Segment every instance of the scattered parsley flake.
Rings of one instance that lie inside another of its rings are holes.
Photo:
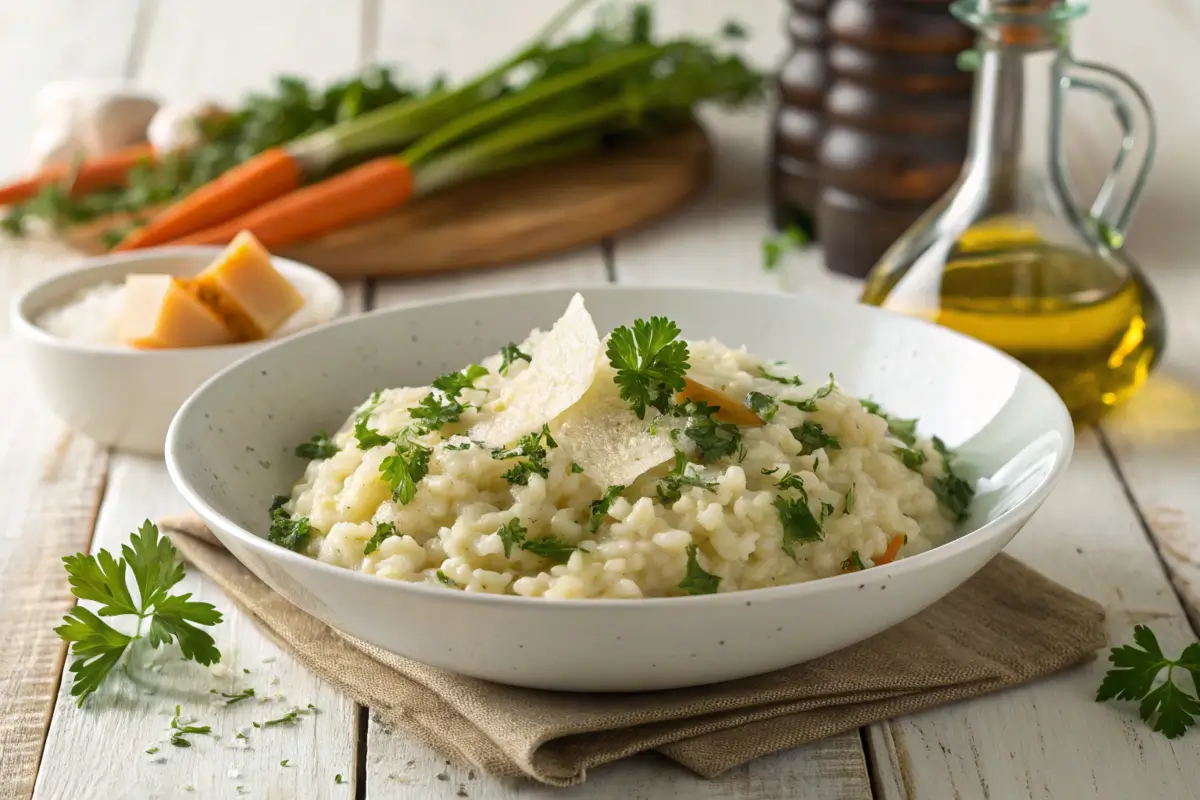
[[[442,392],[451,399],[457,399],[463,390],[475,388],[474,384],[476,380],[488,374],[487,369],[479,365],[473,364],[462,370],[445,374],[436,379],[432,383],[432,388]]]
[[[502,363],[499,369],[499,373],[506,376],[511,365],[518,360],[531,361],[531,357],[519,349],[516,343],[511,342],[501,348]]]
[[[905,447],[899,447],[894,451],[903,464],[911,470],[919,472],[926,461],[926,457],[923,451]]]
[[[368,555],[376,551],[385,539],[398,535],[394,523],[388,522],[381,522],[376,524],[374,533],[366,543],[364,547],[364,555]]]
[[[846,491],[844,503],[844,513],[850,513],[853,507],[854,501],[854,488],[853,483]]]
[[[576,462],[572,460],[571,469],[571,474],[581,474],[584,472],[584,468]]]
[[[378,407],[381,401],[381,392],[377,390],[373,393],[371,400],[358,412],[354,429],[354,435],[361,450],[366,451],[374,447],[386,445],[392,441],[391,437],[385,436],[376,430],[369,427],[369,421],[371,416]]]
[[[456,588],[461,588],[459,584],[446,575],[442,569],[438,569],[435,574],[436,577],[439,582],[445,585]]]
[[[835,450],[841,448],[837,437],[827,434],[821,425],[812,421],[806,421],[799,427],[791,429],[792,436],[802,445],[802,455],[808,455],[818,449]]]
[[[221,655],[210,635],[196,625],[211,626],[222,622],[222,615],[211,604],[192,601],[190,593],[171,595],[168,591],[184,578],[185,569],[169,539],[161,537],[157,527],[147,519],[122,548],[120,560],[103,548],[95,556],[81,553],[62,558],[72,593],[80,600],[100,603],[99,615],[79,604],[70,611],[54,632],[71,645],[71,653],[77,658],[69,667],[75,678],[70,691],[79,705],[100,686],[134,640],[142,638],[142,622],[150,621],[145,636],[152,649],[178,641],[183,658],[207,666],[220,661]],[[129,636],[114,629],[100,617],[135,616],[138,620],[138,634]],[[134,600],[127,581],[127,571],[132,573],[138,598]]]
[[[690,595],[710,594],[717,593],[721,578],[706,571],[702,568],[698,560],[698,547],[695,543],[687,546],[687,558],[686,575],[677,587]]]
[[[511,558],[511,551],[513,546],[520,546],[525,539],[527,531],[518,518],[514,518],[502,525],[496,532],[502,541],[506,558]]]
[[[284,759],[280,761],[280,765],[281,767],[285,767],[289,766],[290,759]]]
[[[610,485],[605,491],[603,496],[598,500],[591,503],[589,507],[589,530],[593,533],[597,531],[605,516],[608,512],[613,502],[625,488],[623,485]]]
[[[343,784],[344,780],[341,774],[339,773],[335,775],[335,779],[334,779],[336,784]]]
[[[791,559],[796,560],[795,545],[821,541],[824,535],[822,523],[812,512],[808,505],[808,497],[801,484],[799,488],[800,498],[790,499],[781,494],[777,496],[773,504],[777,510],[783,533],[782,549]]]
[[[264,721],[261,727],[268,727],[294,723],[298,720],[300,708],[293,708],[282,715],[281,717]],[[254,723],[257,728],[259,723]]]
[[[146,749],[145,752],[152,755],[159,752],[159,748],[157,746],[153,746]]]
[[[1168,659],[1164,654],[1153,631],[1143,624],[1134,627],[1134,644],[1111,648],[1109,659],[1113,666],[1107,673],[1097,692],[1096,701],[1101,702],[1115,699],[1139,702],[1139,715],[1152,729],[1171,739],[1181,736],[1195,723],[1200,711],[1200,643],[1193,642],[1186,647],[1178,659]],[[1190,693],[1180,684],[1175,682],[1175,672],[1177,668],[1190,672],[1194,691]],[[1155,688],[1156,677],[1165,669],[1166,679]]]
[[[748,36],[748,32],[745,26],[736,21],[730,20],[722,26],[721,33],[724,38],[736,40],[745,40]]]
[[[442,429],[446,425],[457,422],[462,414],[466,409],[458,400],[432,391],[420,401],[417,406],[410,409],[410,416],[415,420],[420,421],[413,426],[414,432],[418,435],[422,435]]]
[[[860,404],[869,412],[884,419],[888,424],[889,433],[909,447],[913,447],[916,442],[916,427],[919,419],[912,419],[894,418],[884,412],[878,403],[870,399],[859,399]]]
[[[244,740],[248,740],[248,738],[242,731],[238,731],[234,734],[236,739]],[[255,726],[258,727],[257,723],[255,723]]]
[[[765,422],[770,422],[774,417],[778,410],[778,401],[772,396],[756,391],[752,391],[747,394],[746,402],[752,411],[756,414]]]
[[[800,386],[802,382],[798,375],[787,378],[773,374],[765,367],[759,367],[759,376],[764,379],[777,383],[785,385]]]
[[[293,551],[300,551],[307,543],[311,535],[311,526],[307,517],[292,517],[283,507],[289,499],[285,496],[276,496],[270,509],[271,522],[267,537],[270,542]]]
[[[867,568],[862,560],[858,551],[854,550],[847,559],[842,562],[840,569],[842,573],[861,571]]]
[[[468,441],[457,444],[445,444],[444,449],[448,451],[464,451],[470,449],[472,445],[472,442]]]
[[[521,549],[543,558],[558,561],[566,561],[578,547],[568,544],[555,536],[551,536],[540,539],[527,539],[520,544]]]
[[[780,478],[777,484],[779,490],[782,491],[793,489],[804,491],[804,487],[803,482],[799,475],[794,474],[789,470]],[[766,474],[772,474],[779,470],[777,468],[771,472]]]
[[[252,687],[248,687],[236,693],[220,693],[222,697],[226,698],[226,705],[232,705],[249,698],[255,696],[255,691]]]
[[[497,448],[491,452],[494,460],[505,460],[513,458],[525,458],[502,475],[511,485],[527,485],[530,475],[537,474],[544,478],[549,475],[549,468],[546,462],[547,450],[557,448],[557,443],[552,437],[546,424],[538,431],[532,432],[520,438],[516,446],[510,449]]]
[[[789,250],[801,248],[810,241],[808,236],[797,224],[790,224],[780,234],[764,239],[762,245],[763,269],[767,272],[775,271],[780,266],[784,254]]]
[[[328,437],[327,433],[322,431],[296,447],[294,453],[298,457],[316,460],[323,460],[331,457],[338,452],[338,448]]]
[[[686,343],[677,339],[681,331],[674,322],[664,317],[651,317],[649,321],[642,319],[635,320],[632,329],[621,325],[610,334],[606,353],[611,365],[617,370],[614,381],[620,389],[620,397],[627,401],[640,420],[644,418],[647,407],[652,407],[665,414],[670,410],[674,394],[685,387],[684,376],[689,366],[689,351]]]
[[[679,500],[682,494],[682,487],[686,485],[703,489],[707,491],[715,491],[718,485],[716,481],[706,480],[694,469],[688,469],[696,465],[687,464],[686,455],[681,451],[676,449],[674,467],[658,484],[656,488],[657,495],[662,503],[670,504]]]
[[[714,416],[718,409],[702,401],[688,401],[676,407],[675,413],[689,418],[684,430],[684,435],[695,443],[703,461],[712,462],[738,453],[742,443],[742,435],[735,424],[721,421]]]
[[[813,395],[802,401],[790,400],[781,401],[809,414],[818,410],[816,402],[832,393],[835,387],[834,380],[834,376],[830,374],[828,383],[817,390]]]

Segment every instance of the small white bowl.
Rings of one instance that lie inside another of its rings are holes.
[[[236,361],[298,331],[328,322],[341,313],[344,297],[339,284],[319,270],[285,259],[274,257],[274,266],[306,297],[306,305],[268,340],[236,345],[165,350],[143,350],[117,345],[82,344],[57,337],[36,324],[41,313],[70,301],[82,291],[101,284],[122,281],[127,274],[156,273],[185,277],[197,274],[222,251],[217,247],[177,247],[151,249],[89,259],[78,269],[47,278],[17,297],[11,308],[10,324],[22,347],[33,378],[51,410],[70,427],[108,446],[149,455],[161,455],[170,421],[185,399],[208,378]]]
[[[867,638],[912,616],[957,588],[999,552],[1044,501],[1066,468],[1073,446],[1073,426],[1063,403],[1045,381],[1007,355],[947,329],[871,307],[831,304],[822,298],[677,288],[603,287],[580,289],[601,332],[657,313],[675,320],[689,339],[714,338],[769,359],[783,358],[803,376],[834,375],[858,397],[872,397],[901,418],[918,417],[921,434],[937,434],[959,453],[959,465],[980,482],[970,517],[951,540],[930,550],[877,568],[794,585],[690,597],[568,600],[489,595],[388,579],[334,566],[272,544],[266,538],[272,497],[287,493],[306,467],[293,448],[317,431],[337,429],[353,407],[379,387],[418,386],[524,338],[532,326],[551,326],[571,297],[571,289],[464,298],[442,303],[390,309],[339,322],[276,345],[220,373],[185,402],[168,433],[166,462],[175,485],[230,552],[262,580],[305,611],[346,633],[416,661],[482,679],[549,690],[630,691],[674,688],[744,677],[811,660]]]

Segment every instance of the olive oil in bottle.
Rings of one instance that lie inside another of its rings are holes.
[[[1074,0],[957,0],[951,10],[978,31],[974,105],[967,161],[955,186],[891,246],[868,277],[862,301],[927,319],[989,343],[1027,364],[1057,390],[1077,423],[1090,423],[1137,392],[1160,357],[1166,337],[1161,305],[1146,280],[1124,252],[1119,231],[1127,227],[1153,156],[1154,119],[1143,94],[1130,79],[1113,70],[1074,62],[1068,48],[1068,23],[1085,9]],[[1064,95],[1076,86],[1113,101],[1125,126],[1124,150],[1089,212],[1079,208],[1065,168],[1063,121]]]

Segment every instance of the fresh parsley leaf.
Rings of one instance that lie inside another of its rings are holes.
[[[746,402],[752,411],[756,414],[765,422],[770,422],[774,417],[778,410],[778,401],[772,396],[756,391],[752,391],[747,394]]]
[[[687,548],[687,560],[686,573],[678,588],[691,595],[710,594],[717,593],[721,578],[706,571],[702,568],[698,560],[698,545],[690,544]]]
[[[589,507],[589,528],[590,532],[596,532],[610,508],[612,503],[626,487],[622,485],[610,485],[600,499],[591,503]]]
[[[793,489],[804,491],[804,487],[802,479],[797,475],[793,473],[789,470],[780,478],[777,484],[779,490],[782,491]]]
[[[520,545],[521,549],[541,557],[557,561],[566,561],[574,551],[579,548],[562,541],[555,536],[551,536],[540,539],[524,540]]]
[[[693,401],[689,400],[677,407],[676,412],[687,416],[688,421],[684,429],[684,435],[695,443],[703,461],[710,462],[738,453],[742,440],[742,435],[735,424],[721,421],[714,416],[718,409],[702,401]]]
[[[54,631],[71,645],[71,652],[76,658],[69,668],[74,677],[71,693],[80,704],[99,687],[133,641],[142,638],[142,623],[150,620],[146,637],[152,648],[178,640],[184,658],[207,665],[220,661],[220,655],[211,636],[196,625],[217,625],[223,617],[211,604],[191,601],[191,594],[172,595],[167,592],[184,577],[184,568],[173,546],[148,519],[122,548],[122,559],[117,559],[104,549],[95,555],[77,554],[63,558],[72,592],[77,598],[100,603],[99,615],[77,604]],[[100,618],[131,615],[137,618],[137,632],[132,636],[119,632]],[[126,577],[127,570],[133,573],[138,596],[136,602],[129,589]]]
[[[444,445],[444,449],[448,451],[464,451],[470,449],[473,443],[469,441],[467,442],[462,442],[458,444],[448,444]]]
[[[685,453],[676,449],[674,465],[670,473],[661,480],[655,489],[662,504],[670,504],[679,500],[682,494],[682,487],[686,485],[701,488],[707,491],[715,491],[718,485],[716,481],[706,480],[694,470],[688,468],[694,466],[687,463]]]
[[[777,496],[773,504],[777,510],[783,533],[782,549],[791,559],[796,560],[795,545],[821,541],[824,535],[822,524],[809,508],[807,495],[801,487],[801,496],[797,499],[790,499],[781,494]]]
[[[584,468],[576,462],[572,461],[570,473],[575,474],[581,474],[584,472]]]
[[[159,752],[159,748],[157,746],[153,746],[146,749],[145,752],[152,755]]]
[[[773,374],[765,367],[759,367],[759,373],[761,378],[780,384],[798,386],[803,385],[798,375],[787,378]]]
[[[380,475],[388,484],[394,501],[403,504],[411,502],[415,496],[418,483],[428,474],[428,466],[431,450],[405,437],[399,437],[395,443],[395,453],[383,459],[380,465]]]
[[[947,469],[947,473],[934,479],[932,489],[937,498],[956,520],[961,522],[969,516],[969,508],[975,493],[974,488],[966,481]]]
[[[502,375],[507,375],[510,366],[518,360],[531,361],[531,357],[519,349],[516,343],[511,342],[501,348],[501,352],[502,362],[498,372]]]
[[[440,430],[444,426],[458,421],[461,415],[467,409],[458,400],[439,392],[432,392],[423,398],[418,404],[410,410],[410,414],[413,419],[419,421],[413,426],[415,434],[420,435]]]
[[[464,389],[474,389],[474,382],[488,373],[487,369],[473,363],[463,370],[445,374],[434,380],[432,384],[433,388],[442,392],[451,399],[457,399]]]
[[[854,487],[853,483],[846,491],[844,503],[844,513],[851,513],[854,503],[855,498],[854,495]]]
[[[527,458],[502,475],[512,485],[527,485],[530,475],[537,474],[545,478],[549,473],[549,468],[545,461],[548,449],[556,448],[557,444],[550,434],[548,425],[543,425],[542,429],[523,436],[514,448],[507,450],[499,448],[492,451],[492,458],[498,460],[506,460],[512,458]]]
[[[858,551],[854,550],[849,557],[842,562],[840,569],[842,573],[854,572],[864,570],[867,568],[862,560]]]
[[[766,238],[762,244],[763,270],[769,272],[776,270],[781,263],[783,255],[789,250],[801,248],[809,242],[809,236],[797,225],[793,224],[788,226],[778,235]]]
[[[860,399],[860,403],[868,412],[881,417],[888,422],[889,433],[909,447],[913,447],[916,442],[916,427],[919,419],[912,419],[894,418],[884,412],[878,403],[870,399]]]
[[[448,577],[442,569],[438,569],[435,574],[438,581],[443,584],[455,588],[461,588],[460,585]]]
[[[801,401],[791,400],[783,400],[783,402],[805,412],[812,413],[818,410],[816,402],[817,401],[829,395],[834,390],[834,376],[830,374],[828,383],[817,390],[813,395],[806,399]]]
[[[674,322],[664,317],[652,317],[649,321],[642,319],[635,320],[632,329],[622,326],[615,329],[609,337],[607,356],[611,364],[617,371],[613,381],[619,386],[621,398],[627,401],[639,419],[644,418],[647,406],[652,407],[665,414],[670,410],[674,394],[685,387],[684,376],[689,366],[689,351],[686,343],[677,339],[681,331]]]
[[[180,705],[175,708],[175,714],[170,723],[171,733],[170,744],[177,747],[190,747],[192,743],[184,736],[192,734],[211,734],[211,725],[198,726],[182,721]]]
[[[894,451],[904,465],[914,471],[920,471],[926,460],[926,457],[923,451],[905,447],[899,447]]]
[[[255,691],[252,687],[248,687],[236,693],[220,693],[222,697],[226,698],[226,705],[232,705],[249,698],[255,696]]]
[[[283,496],[277,496],[271,508],[271,522],[268,534],[268,541],[290,550],[298,552],[306,545],[311,535],[311,526],[307,517],[300,517],[294,518],[282,507],[288,498]]]
[[[497,529],[497,535],[501,538],[504,548],[505,558],[511,558],[511,550],[514,545],[519,547],[524,542],[527,531],[518,518],[514,518]]]
[[[818,449],[836,450],[841,448],[837,438],[826,433],[820,424],[810,421],[806,421],[799,427],[791,429],[792,436],[802,445],[802,454],[807,455]]]
[[[328,437],[326,433],[323,431],[309,438],[310,440],[297,446],[294,451],[296,456],[312,460],[323,460],[331,457],[338,452],[338,448]]]
[[[1152,729],[1171,739],[1181,736],[1193,725],[1200,714],[1200,700],[1195,693],[1200,692],[1200,643],[1192,643],[1184,650],[1179,659],[1168,659],[1164,654],[1153,631],[1145,626],[1139,625],[1134,628],[1134,645],[1117,646],[1110,651],[1109,659],[1113,666],[1106,675],[1097,692],[1096,701],[1101,702],[1114,699],[1140,702],[1139,711],[1142,718]],[[1191,673],[1193,680],[1193,694],[1174,681],[1176,668],[1181,668]],[[1166,680],[1154,689],[1155,680],[1165,668]]]
[[[398,535],[394,523],[388,522],[382,522],[376,524],[374,533],[366,543],[364,547],[364,555],[368,555],[376,551],[386,538]]]
[[[383,435],[368,425],[369,415],[359,417],[356,421],[354,431],[354,435],[361,450],[365,451],[378,446],[383,446],[391,442],[393,438]]]

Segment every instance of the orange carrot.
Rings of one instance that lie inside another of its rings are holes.
[[[411,169],[402,159],[386,156],[367,162],[347,171],[288,194],[227,222],[174,240],[171,244],[225,244],[242,230],[250,231],[268,250],[315,238],[404,205],[413,195],[413,181]]]
[[[107,155],[84,161],[78,165],[63,163],[54,164],[25,179],[0,187],[0,205],[10,205],[32,199],[45,186],[71,179],[70,192],[71,196],[81,196],[99,189],[123,184],[132,168],[142,161],[151,161],[155,153],[149,144],[139,144],[116,151]]]
[[[713,416],[718,420],[741,426],[759,427],[764,424],[763,420],[743,404],[723,393],[685,377],[685,388],[676,395],[677,402],[687,399],[697,402],[702,402],[719,409]]]
[[[133,231],[116,246],[117,251],[137,249],[166,243],[225,222],[266,204],[299,188],[303,181],[303,171],[297,159],[284,148],[271,148],[256,155],[171,205],[150,219],[146,225]]]
[[[890,563],[895,560],[900,550],[907,541],[907,537],[902,534],[892,537],[884,554],[876,558],[872,559],[875,565],[878,566]]]

